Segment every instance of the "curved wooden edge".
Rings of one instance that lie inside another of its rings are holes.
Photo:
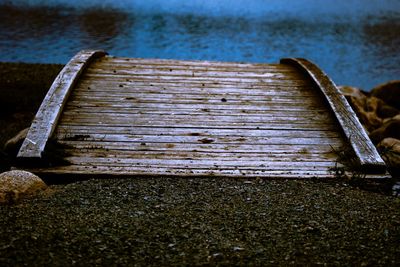
[[[42,159],[42,154],[48,141],[52,135],[65,104],[73,87],[86,67],[90,64],[92,60],[105,56],[108,53],[98,50],[82,50],[73,57],[65,66],[58,75],[54,81],[43,101],[33,121],[26,137],[21,147],[17,156],[18,159]]]
[[[350,143],[359,161],[360,166],[364,172],[377,173],[386,173],[386,165],[380,156],[354,112],[345,98],[340,92],[332,80],[317,66],[308,60],[299,58],[285,58],[280,61],[281,64],[291,65],[299,69],[310,77],[315,83],[324,95],[342,128],[346,137]]]

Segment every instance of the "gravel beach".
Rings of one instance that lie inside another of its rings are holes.
[[[376,266],[396,266],[400,260],[400,199],[357,189],[344,182],[239,180],[215,178],[182,179],[176,178],[141,178],[133,177],[129,179],[107,179],[82,181],[65,185],[54,185],[37,197],[9,206],[0,206],[0,266],[54,266],[123,265],[154,266],[177,265],[274,265],[301,264]]]
[[[121,179],[95,179],[50,185],[48,189],[38,195],[13,204],[0,206],[0,266],[134,266],[241,265],[272,266],[295,265],[398,266],[400,262],[400,199],[390,195],[391,184],[344,180],[280,180],[209,178],[132,177]],[[1,137],[0,144],[28,125],[48,87],[62,65],[35,65],[2,63],[0,67],[0,106],[7,102],[8,108],[0,109]],[[34,70],[35,75],[29,75]]]

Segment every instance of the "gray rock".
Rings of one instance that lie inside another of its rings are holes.
[[[36,194],[38,192],[47,188],[47,186],[38,176],[26,171],[16,170],[5,172],[0,174],[0,204],[14,203],[22,198]]]

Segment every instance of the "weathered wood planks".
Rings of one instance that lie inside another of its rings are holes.
[[[18,158],[23,159],[40,159],[47,143],[57,125],[58,120],[74,85],[85,68],[93,59],[107,55],[102,51],[82,51],[72,58],[59,74],[53,83],[40,107],[18,154]]]
[[[335,115],[353,149],[356,154],[361,166],[365,169],[378,173],[382,173],[386,171],[386,167],[385,163],[380,156],[375,147],[370,140],[366,132],[345,98],[339,91],[337,87],[329,77],[314,64],[304,59],[282,59],[281,63],[289,64],[297,66],[309,75],[318,86],[328,102],[330,107]]]
[[[47,134],[47,139],[51,138],[63,148],[64,158],[69,164],[33,168],[34,172],[45,174],[121,175],[225,176],[232,177],[307,178],[333,178],[343,174],[348,168],[339,156],[349,145],[334,115],[319,94],[316,82],[291,64],[261,64],[118,58],[101,54],[89,64],[81,66],[79,75],[69,87],[60,107],[51,129]],[[30,152],[29,157],[40,157],[43,150],[35,153]],[[26,157],[26,147],[20,151],[19,157]],[[386,174],[370,176],[365,177],[384,178]],[[44,110],[49,105],[42,104]]]

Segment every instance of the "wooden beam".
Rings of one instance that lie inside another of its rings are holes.
[[[51,137],[57,124],[59,118],[65,104],[72,89],[79,77],[92,60],[98,58],[105,56],[107,52],[101,51],[83,50],[74,56],[67,64],[59,74],[54,81],[43,101],[34,119],[27,135],[20,149],[17,157],[20,159],[42,159],[42,155],[48,141]]]
[[[359,163],[363,171],[367,172],[382,173],[386,172],[386,167],[385,163],[380,156],[375,147],[370,140],[366,132],[352,109],[345,98],[340,92],[333,81],[319,68],[316,65],[305,59],[289,58],[285,58],[280,61],[281,64],[291,65],[299,69],[311,78],[322,92],[330,106],[342,128],[355,153],[358,158]]]

